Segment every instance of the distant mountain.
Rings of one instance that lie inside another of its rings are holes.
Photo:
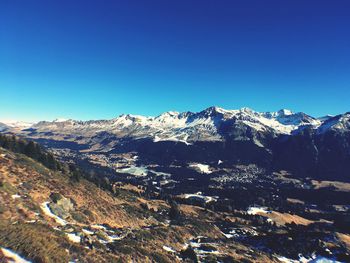
[[[109,153],[136,152],[145,160],[160,163],[170,163],[174,161],[185,162],[194,161],[208,163],[220,160],[234,164],[245,164],[254,163],[269,169],[289,170],[298,176],[345,180],[350,181],[350,128],[349,113],[339,115],[316,118],[301,112],[295,113],[285,109],[275,112],[257,112],[248,108],[244,108],[237,110],[227,110],[217,107],[211,107],[199,112],[166,112],[156,117],[148,117],[136,115],[121,115],[116,118],[109,120],[78,121],[74,120],[56,120],[51,122],[43,121],[24,128],[14,126],[5,128],[7,132],[11,131],[46,144],[49,147],[67,148],[76,151]]]
[[[166,112],[156,117],[147,117],[136,115],[123,115],[111,120],[86,121],[64,120],[56,120],[52,122],[40,122],[30,127],[37,132],[46,132],[48,131],[63,134],[69,134],[73,133],[83,135],[87,134],[92,135],[101,132],[108,132],[116,135],[119,137],[146,138],[151,138],[155,141],[179,141],[189,144],[196,141],[221,141],[225,139],[225,128],[229,125],[240,125],[263,133],[270,132],[277,134],[288,134],[302,126],[309,125],[315,128],[321,125],[322,121],[302,113],[293,113],[288,110],[281,110],[277,112],[269,112],[259,113],[247,108],[243,108],[239,110],[227,110],[217,107],[211,107],[197,113],[189,112],[177,113],[179,112]]]
[[[0,122],[0,132],[5,131],[9,129],[9,126],[4,123]]]
[[[15,121],[0,121],[0,132],[3,131],[16,131],[21,130],[27,128],[28,128],[34,124],[34,123],[27,122]]]
[[[282,137],[274,143],[273,151],[274,153],[274,162],[275,168],[281,168],[292,171],[296,174],[307,176],[320,179],[331,179],[345,181],[350,181],[350,112],[344,114],[335,116],[326,119],[316,128],[308,126],[304,127],[300,127],[289,136]]]

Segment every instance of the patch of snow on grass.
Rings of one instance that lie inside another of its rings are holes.
[[[98,225],[97,224],[89,226],[94,229],[101,229],[106,230],[106,227],[102,225]]]
[[[156,174],[156,176],[171,176],[171,174],[167,173],[150,170],[147,167],[143,166],[139,167],[135,166],[129,166],[131,167],[116,169],[116,172],[129,174],[132,175],[141,177],[143,176],[147,176],[149,172]]]
[[[188,165],[192,168],[194,168],[198,170],[202,173],[205,174],[209,174],[213,172],[210,170],[210,166],[205,164],[195,163],[193,164]]]
[[[247,211],[248,214],[251,215],[256,215],[258,213],[269,213],[271,212],[266,209],[268,208],[262,207],[249,207]]]
[[[140,167],[133,166],[126,168],[116,169],[116,172],[120,173],[124,173],[129,174],[136,176],[147,176],[148,170],[146,167]]]
[[[4,248],[0,248],[0,250],[3,254],[6,257],[4,258],[9,258],[9,262],[12,263],[31,263],[31,262],[24,259],[20,256],[14,252],[8,249]]]
[[[22,198],[21,197],[21,196],[17,194],[13,194],[11,197],[14,199]]]
[[[220,254],[220,252],[216,250],[206,251],[207,250],[196,249],[195,251],[198,255],[199,253],[199,257],[202,253],[202,255],[205,254],[216,254],[216,255]]]
[[[34,220],[28,220],[24,222],[28,223],[34,223],[38,220],[32,219]]]
[[[320,256],[313,255],[311,258],[306,258],[302,256],[300,256],[298,260],[296,260],[284,257],[285,256],[277,256],[277,258],[280,262],[287,263],[342,263],[339,261],[334,260],[336,259],[332,259]]]
[[[297,260],[293,260],[285,257],[279,256],[277,258],[280,262],[287,263],[298,263],[298,261]]]
[[[222,233],[226,238],[230,239],[234,237],[235,236],[231,234],[227,234],[223,232]]]
[[[154,171],[155,170],[151,170],[149,171],[153,173],[157,176],[160,176],[171,177],[171,174],[162,172]]]
[[[117,240],[121,240],[126,237],[124,236],[126,235],[109,235],[106,233],[104,233],[104,237],[103,239],[99,239],[99,242],[103,244],[105,244],[112,243]]]
[[[202,195],[202,192],[198,192],[195,194],[186,194],[184,195],[185,199],[194,198],[200,199],[204,201],[206,202],[204,203],[208,203],[212,201],[216,201],[217,199],[217,197],[214,197]]]
[[[73,233],[66,233],[67,236],[70,241],[74,243],[80,243],[81,241],[81,237]]]
[[[337,260],[327,258],[320,256],[317,257],[309,261],[309,263],[342,263],[339,261],[335,261]]]
[[[87,229],[82,229],[82,232],[88,235],[93,235],[94,233],[94,232]]]
[[[176,251],[170,247],[169,246],[165,246],[165,244],[162,248],[166,251],[168,252],[175,253],[176,253]]]
[[[107,243],[111,243],[115,241],[116,240],[123,240],[121,239],[125,238],[125,236],[119,235],[110,235],[106,234],[106,237],[108,241],[107,242]]]
[[[63,226],[67,225],[67,222],[63,219],[59,217],[52,213],[48,205],[49,203],[50,202],[45,202],[41,204],[41,208],[45,214],[46,215],[54,219],[56,222],[57,223]]]

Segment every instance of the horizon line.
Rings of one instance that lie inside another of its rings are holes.
[[[188,112],[191,113],[199,113],[207,110],[212,108],[216,108],[221,109],[227,111],[240,111],[245,109],[250,110],[254,112],[261,113],[276,113],[280,111],[288,111],[292,114],[303,113],[316,119],[328,116],[332,117],[346,113],[350,111],[341,112],[343,113],[321,115],[316,117],[302,111],[294,111],[289,109],[283,108],[276,111],[257,111],[250,107],[243,107],[235,109],[226,109],[222,107],[218,106],[210,106],[198,111],[191,111],[189,110],[185,111],[181,111],[173,110],[163,111],[156,115],[148,115],[129,113],[122,113],[114,117],[106,118],[90,118],[84,119],[64,117],[47,118],[26,120],[22,119],[14,119],[0,118],[0,123],[9,124],[13,124],[17,122],[28,123],[32,124],[37,123],[43,121],[49,122],[60,121],[66,121],[70,120],[77,121],[92,121],[111,120],[125,115],[128,116],[139,117],[154,118],[158,117],[166,113],[171,113],[171,112],[180,114]]]

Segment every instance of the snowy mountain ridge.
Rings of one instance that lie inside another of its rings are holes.
[[[221,159],[227,164],[243,163],[248,164],[253,163],[263,167],[290,171],[301,176],[313,176],[317,178],[329,178],[348,181],[348,172],[350,168],[350,157],[349,153],[350,143],[350,113],[316,118],[301,112],[295,113],[288,110],[282,110],[275,112],[258,112],[248,108],[244,108],[237,110],[228,110],[217,107],[211,107],[199,112],[166,112],[155,117],[125,114],[110,120],[95,120],[85,121],[67,120],[43,121],[26,128],[18,128],[0,124],[0,132],[17,134],[22,137],[37,141],[49,148],[53,148],[62,156],[75,156],[84,158],[85,154],[107,154],[102,158],[98,157],[99,160],[105,162],[109,155],[124,153],[136,153],[143,160],[151,160],[157,163],[167,164],[175,160],[186,163],[192,162],[205,164],[216,163]]]
[[[38,132],[50,132],[62,134],[73,134],[87,136],[93,136],[101,132],[107,132],[120,137],[145,138],[151,138],[155,141],[179,141],[188,144],[194,141],[217,141],[222,140],[222,133],[223,127],[244,127],[257,132],[279,134],[291,134],[303,127],[311,127],[321,133],[332,128],[349,128],[349,117],[347,114],[318,119],[301,112],[295,113],[289,110],[285,109],[274,112],[258,112],[248,108],[243,108],[236,110],[228,110],[218,107],[211,107],[199,112],[181,112],[169,111],[161,114],[155,117],[148,117],[139,115],[123,114],[111,120],[97,120],[83,121],[60,119],[52,121],[43,121],[30,125],[24,125],[6,124],[2,129],[9,129],[14,128],[26,130],[29,128]]]

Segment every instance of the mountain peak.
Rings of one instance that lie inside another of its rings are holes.
[[[211,106],[207,108],[203,111],[216,111],[214,112],[219,111],[223,110],[223,109],[217,106]]]
[[[180,113],[176,111],[168,111],[166,112],[165,112],[159,115],[158,117],[177,117]]]
[[[244,107],[240,109],[240,112],[251,113],[255,112],[254,111],[254,110],[248,107]]]
[[[217,106],[212,106],[210,107],[209,107],[202,111],[202,113],[211,114],[215,114],[219,113],[223,114],[229,112],[229,111]]]
[[[65,122],[69,120],[70,119],[62,118],[57,118],[52,121],[58,123],[61,122]]]
[[[155,117],[127,114],[123,114],[111,120],[100,120],[82,121],[68,120],[60,118],[50,122],[40,122],[33,125],[11,124],[5,123],[1,125],[2,130],[9,129],[22,129],[32,127],[42,131],[55,129],[64,133],[70,133],[74,130],[82,134],[88,131],[92,133],[99,132],[104,130],[116,134],[134,134],[135,137],[151,137],[156,135],[164,140],[166,138],[174,139],[179,138],[196,138],[196,140],[201,136],[207,140],[209,138],[216,140],[221,137],[217,129],[222,124],[228,124],[237,121],[243,125],[247,125],[256,130],[265,131],[272,129],[277,133],[288,134],[302,126],[308,125],[316,129],[321,125],[332,118],[322,118],[316,119],[302,112],[294,113],[287,109],[282,109],[276,112],[258,112],[246,107],[239,109],[231,110],[227,110],[217,106],[211,106],[199,112],[181,112],[171,111],[165,112]],[[323,127],[332,127],[341,122],[337,127],[347,129],[348,125],[348,117],[338,118],[334,125],[324,125]],[[127,127],[130,130],[122,130]]]
[[[293,115],[294,114],[291,110],[287,109],[281,109],[277,112],[279,116],[280,115],[285,116]]]

